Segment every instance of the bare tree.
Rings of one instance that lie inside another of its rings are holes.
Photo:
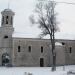
[[[35,20],[33,15],[31,16],[30,17],[31,22],[34,24],[38,24],[40,29],[42,30],[42,33],[39,35],[42,37],[47,35],[51,36],[50,37],[52,48],[52,54],[53,60],[52,71],[55,71],[56,69],[56,58],[55,45],[55,37],[54,33],[58,30],[56,19],[56,14],[55,16],[54,10],[56,3],[53,1],[48,0],[50,1],[41,1],[39,0],[37,4],[36,5],[36,9],[35,10],[38,16]],[[36,21],[36,19],[37,19],[37,20]]]

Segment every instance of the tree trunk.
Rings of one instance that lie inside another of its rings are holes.
[[[51,39],[52,48],[52,52],[53,62],[52,68],[52,71],[55,71],[56,69],[56,54],[55,47],[55,43],[54,30],[54,26],[53,28]]]

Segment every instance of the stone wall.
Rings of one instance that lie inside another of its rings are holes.
[[[5,47],[0,47],[0,65],[2,65],[2,54],[7,52],[10,56],[11,57],[11,61],[9,62],[11,62],[13,66],[18,66],[33,67],[40,67],[40,58],[43,58],[44,60],[44,67],[52,66],[52,56],[51,47],[50,40],[46,39],[34,39],[20,38],[13,38],[13,41],[11,46],[10,47],[6,47],[4,48]],[[56,64],[59,65],[64,65],[75,64],[75,41],[73,40],[56,40],[56,42],[58,42],[62,44],[62,43],[66,43],[65,44],[60,46],[61,45],[56,45]],[[31,46],[31,52],[29,52],[28,47]],[[18,46],[22,47],[20,48],[20,52],[18,52]],[[41,52],[41,47],[43,47],[43,52]],[[71,51],[70,49],[71,47]]]
[[[66,43],[64,44],[65,50],[65,64],[68,65],[74,65],[75,63],[75,40],[56,40],[59,41],[61,43]]]
[[[39,68],[40,64],[40,58],[43,58],[44,60],[44,66],[50,66],[52,64],[51,59],[52,61],[51,53],[51,49],[49,47],[50,43],[48,39],[48,41],[46,40],[42,40],[28,39],[14,39],[13,42],[13,65],[16,66],[38,66]],[[21,50],[22,51],[18,52],[18,46],[22,47],[21,48]],[[28,47],[31,46],[31,52],[28,51]],[[41,45],[43,48],[43,53],[41,53]]]

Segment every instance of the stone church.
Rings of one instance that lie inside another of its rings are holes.
[[[48,67],[52,65],[52,55],[50,41],[49,39],[32,38],[23,38],[17,37],[19,38],[13,37],[12,36],[14,31],[13,24],[13,20],[15,13],[10,9],[5,9],[1,12],[2,16],[0,31],[0,66],[5,66],[9,65],[14,66],[18,66],[33,67]],[[64,65],[75,64],[75,40],[67,40],[58,39],[54,40],[56,41],[56,64],[59,65]]]

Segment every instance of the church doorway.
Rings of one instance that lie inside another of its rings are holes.
[[[40,58],[40,67],[44,67],[44,59],[42,58]]]
[[[8,54],[6,53],[5,52],[2,56],[2,66],[8,66],[10,62],[10,59]]]

